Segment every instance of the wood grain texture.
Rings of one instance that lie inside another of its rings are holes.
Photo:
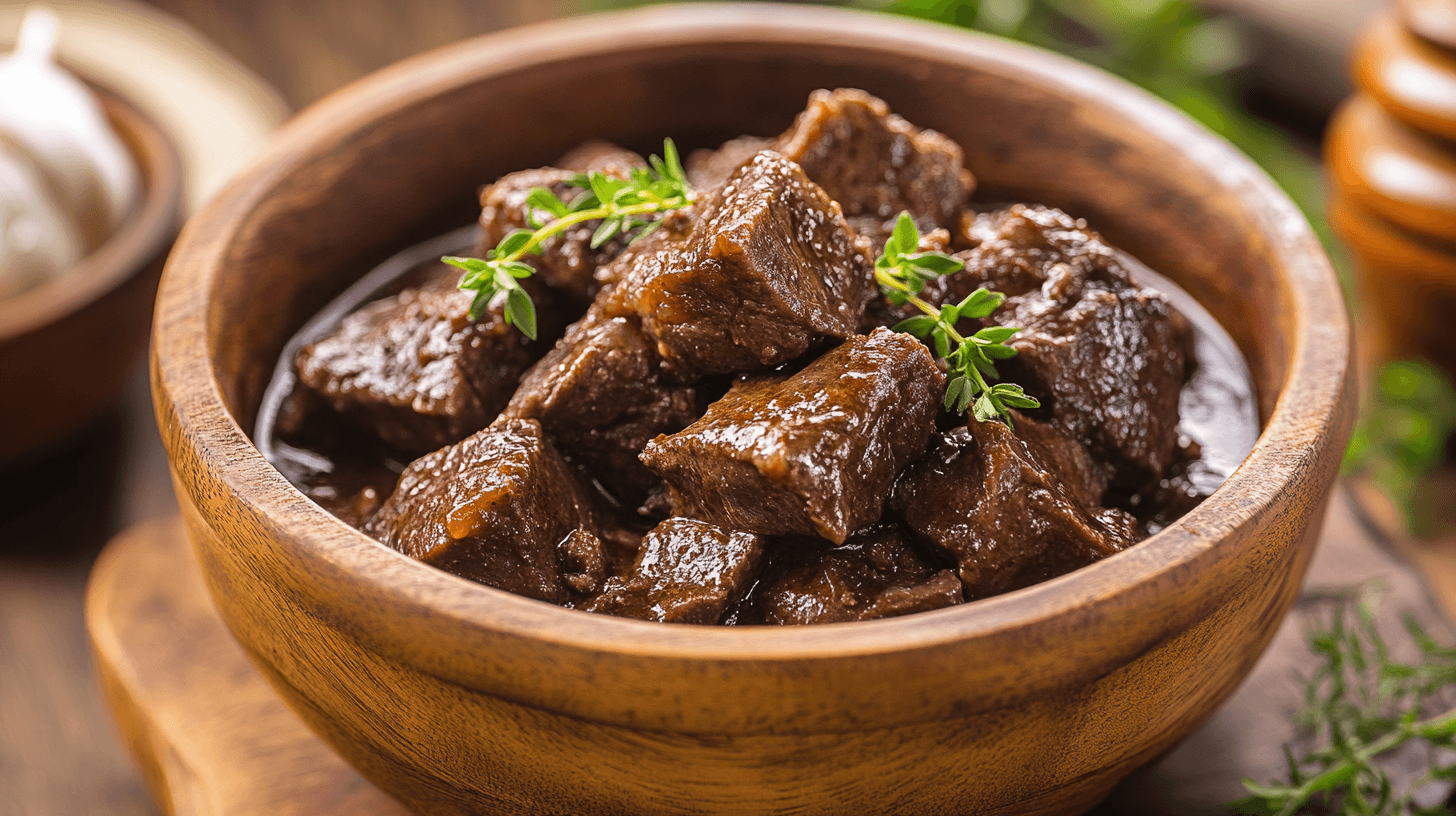
[[[275,695],[217,615],[178,520],[138,526],[115,539],[93,573],[87,596],[87,623],[110,701],[126,725],[141,765],[152,769],[153,796],[169,816],[256,816],[260,814],[309,814],[313,816],[394,816],[405,812],[401,805],[370,784],[321,741]],[[1285,771],[1280,746],[1294,737],[1293,714],[1303,702],[1302,680],[1319,662],[1307,643],[1308,613],[1286,616],[1271,647],[1230,701],[1166,758],[1126,781],[1094,812],[1099,816],[1222,816],[1224,802],[1243,796],[1240,778],[1272,779]],[[1408,647],[1400,616],[1411,613],[1442,643],[1451,641],[1450,623],[1427,594],[1416,571],[1380,549],[1350,513],[1347,501],[1334,501],[1302,600],[1313,613],[1321,608],[1309,597],[1371,580],[1388,587],[1378,624],[1398,654]],[[1424,769],[1393,768],[1401,784]],[[1456,599],[1449,585],[1443,598]]]
[[[86,624],[107,698],[160,808],[172,816],[389,816],[407,811],[361,778],[290,713],[255,670],[216,614],[177,518],[139,524],[117,538],[95,565],[87,591]]]
[[[1117,780],[1173,746],[1204,720],[1254,663],[1298,591],[1353,414],[1349,327],[1331,268],[1296,208],[1244,157],[1159,101],[1089,68],[1036,50],[931,25],[821,8],[697,5],[564,21],[466,42],[397,64],[325,100],[286,127],[267,154],[188,225],[164,276],[153,346],[153,388],[189,535],[223,618],[282,698],[365,776],[421,813],[1076,813],[1100,800]],[[369,540],[314,506],[263,461],[246,438],[267,373],[288,333],[375,259],[473,216],[475,186],[511,169],[539,165],[591,135],[643,148],[670,134],[689,147],[783,128],[814,87],[863,86],[910,120],[945,132],[963,146],[987,193],[1064,206],[1197,296],[1239,341],[1254,374],[1265,431],[1250,458],[1215,496],[1155,538],[1091,567],[1009,595],[900,619],[773,631],[664,626],[566,610],[473,584],[413,562]],[[467,111],[509,111],[509,125],[483,130]]]
[[[282,91],[294,109],[299,109],[343,85],[377,69],[418,52],[486,32],[565,15],[575,10],[575,3],[564,0],[436,0],[408,4],[393,0],[252,0],[243,3],[224,0],[146,0],[151,4],[187,21]]]
[[[130,104],[112,94],[100,94],[113,127],[131,149],[143,177],[143,200],[114,234],[62,278],[0,303],[0,389],[10,395],[0,401],[0,463],[12,463],[45,450],[82,428],[118,399],[122,386],[146,347],[153,301],[164,260],[181,223],[182,170],[176,151],[157,126]]]
[[[1326,134],[1325,154],[1333,185],[1330,219],[1336,232],[1353,252],[1366,320],[1367,358],[1373,366],[1391,359],[1423,357],[1456,377],[1456,341],[1450,330],[1450,313],[1456,306],[1456,144],[1456,54],[1423,38],[1431,32],[1406,28],[1417,24],[1436,25],[1443,14],[1456,16],[1456,2],[1449,0],[1403,3],[1402,14],[1382,16],[1368,24],[1353,55],[1352,70],[1362,90],[1336,113]]]

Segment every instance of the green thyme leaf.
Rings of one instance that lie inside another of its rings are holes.
[[[531,188],[526,197],[527,219],[532,229],[517,229],[506,235],[483,259],[448,256],[441,260],[464,271],[459,288],[475,292],[469,315],[475,321],[496,302],[502,304],[504,320],[534,341],[538,330],[533,302],[518,281],[534,274],[534,268],[521,260],[529,254],[541,254],[543,242],[573,227],[597,221],[589,246],[598,248],[614,237],[631,234],[629,243],[654,230],[661,221],[647,217],[687,207],[696,201],[696,194],[687,180],[675,144],[669,139],[664,141],[664,158],[649,157],[650,168],[636,168],[624,180],[596,172],[573,174],[564,184],[582,191],[567,203],[546,187]],[[551,221],[540,223],[538,213],[551,215]]]
[[[537,340],[537,324],[534,306],[530,298],[522,288],[511,288],[507,294],[504,313],[507,324],[516,326],[528,339]]]
[[[987,385],[999,377],[992,361],[1014,357],[1016,350],[1003,344],[1020,330],[1013,327],[992,326],[981,329],[969,338],[960,335],[955,325],[965,318],[985,319],[1004,301],[1004,295],[981,287],[956,304],[935,306],[918,297],[930,280],[962,270],[965,262],[939,252],[918,252],[920,237],[914,221],[907,212],[902,212],[874,265],[876,280],[886,301],[897,307],[912,304],[924,314],[901,320],[892,330],[910,333],[924,340],[928,335],[936,355],[946,361],[948,375],[945,408],[964,414],[969,409],[978,422],[998,419],[1012,425],[1011,408],[1038,408],[1041,403],[1014,384]]]
[[[1408,620],[1407,627],[1425,659],[1414,666],[1391,662],[1389,649],[1374,624],[1379,589],[1368,587],[1332,595],[1333,607],[1329,625],[1311,632],[1310,649],[1325,661],[1306,683],[1304,707],[1296,717],[1296,724],[1310,737],[1329,743],[1297,757],[1286,744],[1287,779],[1261,784],[1246,778],[1243,783],[1250,796],[1226,805],[1237,813],[1293,815],[1317,807],[1319,812],[1368,814],[1382,816],[1448,812],[1445,807],[1418,807],[1414,796],[1429,783],[1456,781],[1456,763],[1446,751],[1456,740],[1456,711],[1431,715],[1432,708],[1443,707],[1456,680],[1456,650],[1439,646]],[[1423,743],[1431,768],[1405,791],[1398,792],[1381,759],[1412,742]]]

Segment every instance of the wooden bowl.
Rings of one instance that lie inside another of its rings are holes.
[[[174,146],[155,123],[122,98],[105,92],[98,92],[112,125],[136,159],[143,184],[139,202],[117,231],[66,275],[12,299],[0,300],[0,391],[6,395],[0,402],[0,465],[14,464],[45,450],[76,432],[115,402],[123,384],[144,352],[151,322],[153,301],[164,260],[181,224],[182,167]]]
[[[1166,751],[1207,717],[1253,665],[1299,590],[1352,421],[1351,341],[1345,309],[1332,269],[1300,213],[1248,159],[1163,103],[1090,67],[1009,42],[892,17],[808,7],[689,5],[566,20],[466,41],[387,68],[321,102],[284,129],[264,156],[189,223],[163,277],[152,353],[155,401],[190,536],[224,619],[288,704],[367,777],[421,813],[1076,813],[1099,801],[1120,778]],[[689,147],[784,128],[815,87],[864,87],[911,121],[955,138],[988,194],[1051,203],[1088,218],[1114,241],[1187,288],[1224,323],[1249,358],[1265,430],[1249,458],[1216,494],[1176,524],[1125,553],[1034,587],[964,606],[891,620],[772,630],[660,625],[570,611],[468,582],[400,556],[336,520],[300,494],[258,454],[248,437],[270,368],[289,333],[374,261],[475,216],[475,188],[509,170],[542,165],[590,135],[651,149],[667,134]]]

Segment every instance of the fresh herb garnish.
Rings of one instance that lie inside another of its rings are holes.
[[[937,355],[946,360],[949,371],[945,401],[945,409],[961,414],[970,409],[976,421],[988,421],[996,417],[1013,427],[1009,408],[1039,408],[1039,401],[1023,392],[1021,386],[1009,383],[988,384],[987,380],[999,380],[993,361],[1011,358],[1018,352],[1003,344],[1020,330],[1014,327],[989,326],[966,338],[954,328],[960,319],[988,317],[1005,299],[1003,294],[981,287],[958,303],[937,308],[918,296],[929,281],[964,269],[964,262],[941,252],[919,252],[920,235],[911,215],[902,211],[875,267],[875,278],[887,300],[895,306],[912,305],[925,313],[897,323],[892,330],[909,333],[921,339],[931,337]]]
[[[1303,733],[1329,745],[1309,751],[1299,760],[1286,745],[1288,779],[1259,784],[1247,778],[1242,781],[1251,796],[1228,804],[1235,812],[1260,816],[1292,816],[1308,807],[1334,814],[1380,816],[1449,814],[1445,804],[1423,807],[1414,802],[1415,794],[1429,783],[1456,781],[1456,763],[1445,749],[1456,748],[1456,714],[1436,699],[1456,682],[1456,649],[1441,647],[1409,614],[1404,618],[1405,626],[1421,653],[1421,663],[1411,664],[1395,662],[1374,623],[1380,590],[1368,588],[1336,594],[1331,625],[1311,632],[1310,646],[1325,662],[1307,683],[1304,706],[1295,718]],[[1378,758],[1409,743],[1424,744],[1429,753],[1428,771],[1400,794],[1386,770],[1376,763]]]
[[[646,216],[683,208],[695,202],[695,192],[688,182],[672,139],[664,140],[664,157],[650,156],[650,168],[635,168],[625,180],[597,172],[574,175],[565,184],[583,191],[567,203],[545,186],[530,189],[526,201],[531,229],[519,228],[506,235],[484,259],[448,256],[440,260],[465,271],[458,288],[477,293],[468,314],[473,321],[491,304],[503,300],[505,320],[531,339],[536,339],[536,317],[533,303],[518,281],[534,274],[535,269],[523,260],[529,254],[540,254],[543,241],[576,225],[601,220],[589,243],[594,250],[618,235],[632,235],[634,241],[655,229],[661,222]],[[542,212],[550,219],[542,221]]]

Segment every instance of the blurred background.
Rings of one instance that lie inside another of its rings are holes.
[[[1448,443],[1456,423],[1456,333],[1448,327],[1456,276],[1456,86],[1456,48],[1456,4],[1440,0],[1302,0],[851,0],[847,5],[991,32],[1062,52],[1105,68],[1170,101],[1257,160],[1305,211],[1339,269],[1351,301],[1369,382],[1361,425],[1347,459],[1347,484],[1364,523],[1418,563],[1430,582],[1456,599],[1456,470],[1450,469]],[[107,538],[131,524],[176,513],[164,456],[154,427],[144,370],[137,359],[118,402],[105,407],[82,430],[0,465],[0,814],[143,814],[155,812],[137,771],[121,749],[95,687],[82,616],[85,576]],[[53,4],[61,18],[59,60],[134,100],[172,136],[183,161],[182,211],[198,207],[289,115],[350,81],[410,55],[474,35],[566,15],[643,4],[608,0],[74,0]],[[9,51],[26,4],[0,0],[0,52]],[[24,399],[0,378],[0,402]]]

